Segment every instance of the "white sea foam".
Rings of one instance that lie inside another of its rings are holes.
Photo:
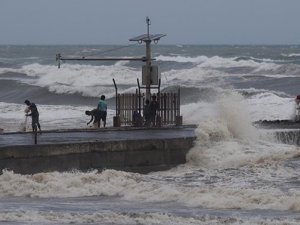
[[[12,212],[0,213],[1,221],[6,222],[31,223],[46,224],[50,223],[71,224],[107,224],[130,225],[138,224],[153,225],[159,224],[170,225],[183,225],[181,224],[190,225],[219,225],[223,224],[240,225],[251,225],[255,224],[274,225],[297,225],[298,221],[291,219],[276,219],[255,217],[249,218],[244,218],[233,215],[228,217],[222,216],[196,215],[191,217],[174,215],[163,212],[159,213],[151,212],[139,212],[127,213],[123,212],[119,213],[106,211],[105,212],[93,213],[88,214],[75,212],[69,213],[48,212],[28,211],[21,211],[17,212]]]
[[[292,78],[299,77],[297,75],[293,75],[281,74],[277,74],[269,75],[271,74],[268,74],[264,75],[260,75],[262,76],[272,78],[278,79],[283,78]]]
[[[227,58],[216,56],[209,57],[205,56],[190,57],[186,56],[165,56],[161,55],[157,57],[156,56],[157,60],[164,61],[171,61],[184,63],[188,62],[198,64],[199,67],[206,68],[210,68],[214,69],[219,68],[227,68],[242,67],[246,67],[253,68],[253,71],[257,73],[260,71],[274,71],[280,68],[280,65],[276,64],[276,61],[268,59],[262,59],[250,58],[246,60],[237,60],[238,58],[237,57]],[[260,60],[261,61],[256,61],[256,60]]]
[[[183,114],[188,122],[199,124],[197,131],[196,129],[198,140],[195,147],[191,150],[187,156],[188,162],[201,167],[208,168],[235,168],[246,165],[255,165],[256,163],[281,159],[285,159],[299,153],[299,149],[289,146],[280,146],[275,140],[271,133],[256,129],[252,124],[253,119],[257,116],[263,116],[259,113],[265,113],[259,109],[263,106],[253,106],[252,99],[246,100],[238,94],[234,92],[232,93],[228,92],[219,97],[216,102],[212,102],[208,103],[204,102],[190,104],[183,107]],[[277,99],[281,99],[284,104],[275,105],[271,109],[275,110],[275,107],[282,107],[282,115],[286,114],[286,102],[292,101],[289,99],[281,98],[271,94],[272,103],[267,99],[270,105],[281,102]],[[256,112],[258,115],[249,115]],[[270,114],[271,117],[276,115]]]
[[[221,171],[207,170],[205,178],[212,181],[218,178],[217,182],[200,182],[196,185],[192,185],[196,180],[191,184],[187,183],[183,185],[179,183],[170,182],[170,176],[168,176],[168,180],[164,180],[162,174],[144,175],[111,170],[107,170],[100,173],[96,171],[85,173],[78,172],[68,173],[43,173],[32,175],[20,175],[5,170],[0,177],[0,197],[15,196],[40,197],[67,197],[90,196],[100,195],[105,196],[118,196],[123,199],[132,201],[163,202],[168,202],[173,201],[184,204],[191,207],[199,207],[219,209],[234,209],[238,208],[250,210],[253,209],[264,209],[283,210],[300,211],[300,191],[296,189],[287,192],[283,191],[279,188],[268,186],[268,188],[260,187],[260,185],[251,185],[252,179],[256,180],[265,173],[269,169],[259,170],[254,169],[245,177],[244,173],[237,175],[236,181],[232,176],[229,179],[227,174]],[[277,175],[273,167],[271,172],[273,183]],[[289,174],[290,171],[283,172],[287,178],[292,178],[295,174]],[[181,179],[175,175],[174,179]]]
[[[251,116],[251,120],[253,121],[260,120],[275,120],[294,119],[295,115],[295,108],[296,106],[293,98],[285,96],[281,98],[278,94],[268,91],[260,93],[259,93],[248,98],[247,97],[246,103],[248,106],[249,112]]]
[[[266,62],[275,63],[279,63],[288,62],[285,60],[277,60],[266,58],[260,58],[252,57],[248,57],[249,59],[260,62]]]
[[[282,56],[289,57],[299,57],[300,55],[300,53],[291,53],[289,54],[281,54]]]
[[[68,64],[64,65],[59,70],[56,66],[36,64],[25,65],[20,69],[4,69],[0,70],[2,74],[9,71],[14,72],[23,73],[30,77],[35,78],[30,80],[26,79],[21,80],[22,82],[37,86],[48,88],[50,92],[59,93],[66,93],[71,94],[76,93],[80,93],[84,96],[99,96],[105,92],[108,98],[113,96],[115,92],[112,79],[114,78],[118,84],[136,86],[136,78],[140,77],[140,72],[131,69],[125,66],[126,62],[121,62],[111,66],[102,66],[80,65],[72,65]],[[132,91],[131,90],[122,90],[125,91]]]
[[[233,91],[228,90],[227,92],[223,92],[217,99],[216,102],[211,103],[203,103],[205,102],[195,103],[183,106],[183,115],[187,118],[187,122],[197,123],[203,125],[202,123],[208,121],[218,121],[215,123],[224,124],[234,137],[245,137],[254,139],[257,137],[251,137],[254,132],[250,132],[251,129],[255,129],[251,126],[251,118],[249,114],[249,108],[245,101],[243,97],[237,93]],[[245,131],[242,129],[246,129]]]
[[[242,60],[236,61],[235,58],[223,58],[218,56],[210,57],[203,56],[194,58],[179,56],[160,56],[160,60],[172,61],[179,62],[192,62],[196,66],[190,69],[178,70],[172,70],[164,72],[161,76],[167,78],[168,82],[175,82],[185,84],[191,81],[201,81],[214,77],[216,78],[232,76],[232,74],[223,71],[224,68],[232,69],[237,68],[249,68],[250,70],[245,74],[235,74],[235,76],[261,76],[275,78],[296,77],[300,69],[297,65],[291,66],[293,65],[282,65],[271,62],[257,62],[253,60]]]
[[[173,56],[168,56],[160,55],[156,57],[155,57],[157,61],[170,61],[184,63],[190,62],[193,63],[200,63],[205,62],[208,58],[209,57],[203,56],[192,57],[184,56],[179,56],[181,55]]]
[[[26,83],[37,86],[48,88],[49,91],[60,94],[64,93],[69,94],[79,93],[84,96],[88,96],[97,97],[104,93],[109,98],[115,96],[115,89],[112,80],[114,78],[119,88],[118,92],[133,92],[136,88],[136,79],[141,77],[141,71],[124,66],[124,61],[113,66],[101,66],[79,65],[74,65],[66,64],[60,70],[55,66],[35,64],[32,64],[24,66],[20,69],[14,69],[2,70],[2,72],[9,72],[7,71],[23,73],[34,79],[26,79],[18,78],[20,82]],[[220,83],[221,81],[220,77],[227,76],[227,74],[213,69],[204,69],[200,67],[194,67],[194,68],[182,70],[172,70],[162,73],[162,87],[169,85],[178,85],[195,86],[195,82],[201,82],[210,77],[219,79]],[[129,86],[125,88],[119,85],[120,84]]]
[[[273,134],[262,132],[258,130],[251,135],[258,137],[254,140],[250,140],[247,135],[241,139],[236,137],[236,139],[229,129],[227,125],[219,121],[211,121],[211,123],[205,123],[199,126],[197,132],[198,140],[193,148],[189,152],[187,156],[187,162],[202,168],[216,169],[237,168],[244,166],[249,166],[258,165],[261,163],[272,163],[279,160],[283,161],[298,155],[300,150],[294,146],[282,145],[276,142],[272,135]],[[254,128],[249,129],[249,135],[253,132]],[[243,130],[237,136],[243,136]],[[240,125],[234,129],[238,130],[241,125]]]
[[[212,168],[218,167],[223,168],[241,166],[250,163],[254,163],[268,156],[272,157],[276,150],[272,151],[268,148],[265,148],[268,144],[263,144],[266,140],[275,141],[268,133],[256,129],[252,124],[253,117],[250,116],[252,106],[243,98],[238,94],[234,92],[219,97],[215,103],[207,103],[186,105],[184,108],[183,114],[190,122],[199,124],[199,127],[197,131],[198,141],[196,146],[190,151],[187,157],[188,161],[203,166],[208,166]],[[263,148],[267,149],[266,151],[262,151]],[[255,112],[259,111],[257,108]]]

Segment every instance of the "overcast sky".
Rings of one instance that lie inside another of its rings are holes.
[[[0,44],[129,44],[128,39],[146,32],[145,17],[149,16],[152,22],[149,33],[164,33],[168,35],[159,43],[164,44],[300,44],[300,0],[151,0],[147,1],[143,0],[0,0]]]

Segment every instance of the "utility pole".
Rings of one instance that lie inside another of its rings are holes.
[[[146,79],[146,99],[150,100],[151,98],[151,79],[151,41],[149,31],[150,21],[149,17],[146,17],[147,29],[147,40],[145,40],[146,46],[146,72],[147,70]]]

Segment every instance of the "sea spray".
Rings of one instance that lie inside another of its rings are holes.
[[[274,151],[269,146],[275,139],[273,134],[259,130],[252,125],[248,111],[248,107],[243,97],[235,92],[229,93],[222,95],[215,103],[206,104],[207,108],[202,108],[205,116],[202,116],[202,111],[194,107],[197,111],[189,112],[191,114],[195,113],[198,118],[197,139],[195,146],[191,149],[187,155],[187,162],[206,168],[235,168],[249,164],[254,164],[261,161],[275,160],[281,157],[281,160],[286,159],[287,155],[284,155],[288,152]],[[195,120],[195,117],[189,116]],[[210,114],[206,111],[211,111]],[[210,119],[208,115],[211,115]]]
[[[251,123],[251,121],[247,104],[246,105],[245,100],[242,96],[235,92],[232,93],[232,94],[221,96],[216,103],[219,107],[220,119],[225,121],[226,125],[233,138],[236,138],[245,140],[254,141],[258,139],[258,136],[256,130]]]

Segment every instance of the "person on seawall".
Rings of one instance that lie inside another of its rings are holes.
[[[100,97],[100,101],[99,101],[97,109],[99,110],[100,119],[100,123],[99,127],[101,127],[101,119],[103,122],[103,127],[107,126],[106,125],[107,109],[107,104],[105,100],[105,95],[103,95]]]
[[[37,107],[35,103],[28,101],[30,100],[25,100],[25,102],[24,102],[28,107],[26,111],[27,112],[26,116],[31,116],[32,118],[32,127],[33,131],[36,123],[37,125],[37,126],[40,132],[41,132],[41,127],[39,121],[39,113]],[[29,110],[30,112],[28,115]]]
[[[295,98],[295,104],[296,102],[295,111],[295,120],[298,121],[300,120],[300,95],[297,95]]]
[[[93,126],[96,127],[96,125],[99,129],[100,125],[100,112],[97,108],[95,109],[94,109],[90,111],[85,111],[85,114],[89,116],[91,116],[91,118],[89,122],[86,124],[89,125],[93,120]]]
[[[149,108],[150,108],[150,121],[152,124],[152,126],[156,126],[156,117],[157,111],[159,107],[159,105],[156,99],[156,95],[153,95],[152,98],[152,100],[151,100]]]
[[[145,120],[144,126],[148,126],[146,127],[150,126],[150,121],[151,123],[150,118],[151,114],[150,109],[150,101],[148,99],[145,101],[145,105],[143,111],[144,120]]]

